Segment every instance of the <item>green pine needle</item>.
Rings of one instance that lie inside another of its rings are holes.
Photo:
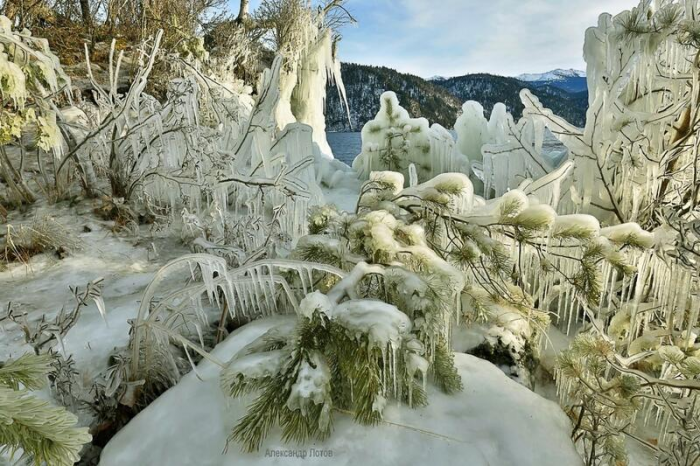
[[[66,466],[74,464],[80,458],[79,454],[83,445],[91,441],[91,437],[86,427],[80,428],[75,427],[77,420],[76,416],[61,408],[52,406],[47,402],[39,399],[22,390],[16,391],[9,388],[0,388],[0,446],[0,451],[12,453],[18,449],[22,449],[27,455],[33,458],[36,465],[45,464],[55,466]]]
[[[10,360],[4,363],[0,363],[0,385],[17,390],[22,387],[32,390],[43,388],[47,382],[47,376],[52,370],[52,363],[53,359],[50,354],[36,355],[28,353],[15,360]]]

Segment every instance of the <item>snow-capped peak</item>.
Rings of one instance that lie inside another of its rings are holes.
[[[516,77],[519,80],[528,82],[543,81],[560,81],[572,78],[581,78],[586,77],[586,73],[583,71],[572,69],[557,69],[545,73],[537,74],[522,74]]]

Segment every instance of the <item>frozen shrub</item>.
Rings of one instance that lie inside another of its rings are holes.
[[[298,308],[296,322],[265,334],[226,366],[222,376],[224,391],[236,397],[254,391],[262,392],[230,436],[247,450],[257,450],[273,425],[280,424],[285,441],[321,440],[330,434],[330,409],[350,411],[360,423],[379,423],[385,402],[390,397],[411,405],[427,403],[424,385],[428,379],[448,394],[461,389],[461,381],[455,370],[450,348],[451,329],[463,319],[488,323],[487,339],[495,351],[504,351],[515,368],[514,376],[527,383],[541,337],[550,322],[541,295],[562,278],[571,281],[570,294],[585,302],[596,303],[600,296],[597,286],[601,263],[624,266],[624,260],[611,243],[601,250],[597,235],[621,238],[595,224],[590,235],[574,234],[591,226],[587,218],[568,219],[557,217],[555,210],[516,190],[485,205],[475,201],[471,181],[462,173],[446,173],[405,189],[403,174],[391,172],[373,172],[362,190],[356,214],[341,213],[329,208],[314,209],[309,218],[314,234],[300,239],[292,257],[345,269],[346,277],[326,287],[325,294],[318,290],[305,296]],[[574,244],[584,255],[566,261],[566,271],[545,262],[545,256]],[[316,283],[323,284],[323,269],[310,277]],[[561,237],[562,245],[542,239]],[[560,321],[566,315],[559,310]]]
[[[0,93],[5,107],[0,115],[0,178],[9,188],[9,200],[16,205],[32,203],[36,200],[36,195],[30,188],[21,167],[14,166],[8,151],[9,144],[19,142],[30,126],[36,131],[36,140],[37,150],[60,158],[63,152],[63,139],[57,124],[56,105],[61,95],[67,95],[70,88],[70,80],[63,71],[57,57],[50,51],[47,40],[33,37],[28,30],[14,31],[11,22],[7,17],[0,15]],[[39,160],[45,156],[41,153]]]
[[[363,179],[368,179],[372,171],[397,171],[409,179],[409,165],[414,164],[419,181],[426,181],[441,173],[461,171],[468,173],[468,160],[456,150],[454,140],[448,131],[436,124],[431,127],[425,118],[411,118],[406,110],[401,107],[394,92],[385,92],[381,97],[380,109],[376,117],[365,125],[362,130],[362,152],[353,163],[353,167]]]
[[[698,82],[684,78],[698,73],[698,6],[693,1],[683,1],[641,2],[635,7],[618,15],[602,14],[596,26],[587,29],[584,48],[590,103],[585,128],[577,128],[543,107],[526,89],[520,94],[525,106],[524,119],[549,128],[568,149],[573,175],[563,186],[559,212],[594,215],[583,226],[560,225],[562,236],[590,236],[592,220],[605,226],[591,242],[596,246],[582,257],[587,267],[574,279],[587,288],[587,305],[569,304],[565,314],[582,313],[592,335],[581,336],[561,358],[559,380],[562,403],[571,409],[576,427],[574,433],[588,465],[625,463],[623,436],[653,452],[662,464],[697,464],[698,415],[698,378],[688,371],[698,350],[696,335],[700,311],[698,265],[700,238],[696,227],[700,212],[697,200],[697,125],[696,98]],[[645,426],[658,432],[657,444],[644,441],[639,434]],[[611,263],[598,278],[590,273],[603,256]],[[570,301],[571,295],[551,290],[552,299],[560,303]],[[621,406],[629,409],[620,416],[609,411]],[[621,263],[624,254],[632,260]]]

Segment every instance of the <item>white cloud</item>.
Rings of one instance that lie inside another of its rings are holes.
[[[384,65],[424,76],[441,75],[457,75],[472,72],[487,72],[507,75],[543,71],[559,67],[583,68],[582,52],[584,32],[589,27],[596,24],[598,15],[605,11],[616,13],[636,5],[637,0],[354,0],[347,2],[360,21],[358,27],[345,32],[346,39],[341,45],[341,57],[347,61]]]

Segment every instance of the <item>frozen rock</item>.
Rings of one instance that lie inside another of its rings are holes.
[[[360,426],[345,414],[333,413],[334,432],[328,440],[305,445],[285,444],[279,439],[279,433],[273,431],[257,453],[243,454],[233,444],[222,454],[229,433],[252,399],[233,400],[225,396],[219,387],[219,368],[208,362],[201,363],[197,371],[202,381],[192,372],[136,417],[110,441],[103,451],[100,464],[104,466],[131,464],[136,465],[162,464],[177,465],[265,465],[283,461],[285,465],[313,465],[396,464],[409,465],[442,464],[545,466],[580,465],[580,460],[568,436],[570,422],[557,406],[510,380],[492,364],[468,355],[457,354],[455,362],[466,386],[462,393],[450,397],[429,386],[430,405],[415,410],[388,400],[384,413],[384,421],[375,427]],[[213,351],[218,359],[228,359],[276,324],[277,318],[256,321],[239,329]]]

